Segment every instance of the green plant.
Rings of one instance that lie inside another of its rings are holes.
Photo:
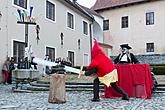
[[[156,65],[151,65],[151,69],[152,67],[151,71],[156,75],[165,75],[165,65],[160,64],[162,65],[156,64],[158,65],[154,64]]]

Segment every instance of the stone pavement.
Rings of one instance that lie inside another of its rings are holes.
[[[47,91],[42,92],[26,93],[16,93],[12,92],[12,87],[15,85],[6,85],[0,84],[0,110],[165,110],[165,93],[154,93],[152,99],[146,99],[134,98],[130,98],[130,101],[127,101],[121,100],[121,98],[112,99],[108,98],[107,99],[103,98],[102,97],[100,102],[91,102],[90,100],[92,97],[92,92],[87,91],[79,92],[74,91],[70,92],[66,92],[66,97],[67,102],[63,104],[54,104],[48,103],[48,98],[49,92]],[[103,95],[103,93],[102,93],[99,95]]]

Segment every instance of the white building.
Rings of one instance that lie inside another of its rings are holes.
[[[128,43],[133,49],[131,50],[134,54],[139,55],[155,55],[159,54],[160,55],[165,54],[165,42],[164,44],[165,36],[165,19],[164,21],[165,13],[164,14],[165,6],[165,0],[97,0],[95,4],[92,8],[94,10],[104,17],[104,38],[109,38],[109,45],[113,46],[112,47],[112,55],[118,55],[119,51],[120,45],[124,43]],[[106,41],[108,40],[103,40]]]
[[[74,66],[82,65],[86,66],[90,63],[91,53],[91,48],[93,39],[94,29],[93,23],[94,21],[94,17],[86,11],[74,1],[72,2],[69,0],[1,0],[0,5],[0,37],[1,41],[0,46],[0,71],[7,56],[8,57],[14,57],[16,63],[24,57],[24,49],[26,45],[32,46],[33,54],[36,57],[43,58],[44,60],[45,55],[49,55],[49,58],[54,61],[58,57],[64,58],[69,57],[69,58]],[[17,11],[18,9],[22,11],[23,10],[29,16],[30,10],[31,5],[33,8],[32,16],[36,19],[36,25],[34,25],[28,25],[28,29],[25,28],[25,24],[20,24],[16,22],[20,20],[19,15]],[[39,39],[37,43],[36,26],[37,24],[40,28],[39,33]],[[26,32],[28,34],[28,38],[27,36]],[[42,67],[39,68],[42,70]]]

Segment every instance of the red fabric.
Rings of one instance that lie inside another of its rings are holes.
[[[97,73],[98,77],[102,77],[111,72],[115,69],[115,67],[111,60],[103,53],[96,40],[95,39],[94,45],[92,49],[92,61],[90,65],[89,65],[87,69],[88,69],[88,70],[93,68],[97,68]]]
[[[146,98],[150,99],[152,95],[153,80],[152,77],[150,70],[150,68],[149,64],[119,64],[114,66],[117,68],[119,80],[117,83],[124,91],[128,93],[129,97]],[[120,96],[112,87],[108,87],[104,86],[104,97],[107,98],[119,97]]]
[[[8,71],[4,70],[2,70],[2,71],[5,76],[5,82],[9,81],[8,80]]]

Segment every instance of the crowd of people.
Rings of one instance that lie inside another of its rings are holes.
[[[72,64],[68,57],[66,59],[64,58],[59,57],[57,58],[56,59],[54,62],[60,65],[72,66]],[[44,71],[44,75],[47,74],[48,75],[52,74],[52,67],[46,66],[45,65],[43,69]],[[45,60],[50,61],[51,61],[51,60],[47,54],[45,57]]]

